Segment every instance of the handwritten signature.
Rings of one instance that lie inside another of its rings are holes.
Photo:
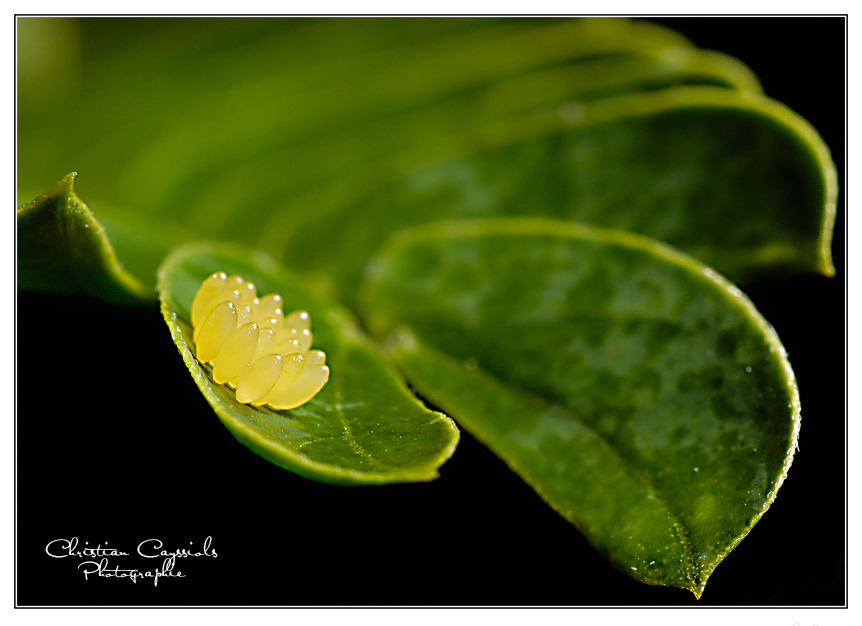
[[[90,580],[91,577],[128,579],[135,583],[144,579],[152,579],[155,587],[161,578],[186,578],[176,567],[178,558],[203,557],[217,558],[218,554],[212,547],[212,537],[208,536],[200,549],[191,548],[165,549],[163,541],[153,538],[144,540],[137,545],[136,555],[148,559],[163,559],[161,567],[154,569],[122,568],[118,565],[111,565],[109,558],[129,557],[131,553],[109,546],[107,540],[104,546],[100,543],[92,547],[86,540],[82,547],[77,536],[70,539],[61,538],[49,541],[44,550],[51,558],[62,559],[71,557],[91,559],[79,563],[77,569],[83,573],[85,580]]]

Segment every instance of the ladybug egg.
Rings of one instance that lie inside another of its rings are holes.
[[[255,353],[259,337],[259,327],[253,322],[235,330],[217,356],[213,361],[213,377],[216,382],[223,383],[230,381],[239,376],[250,363]]]
[[[246,324],[254,321],[254,312],[252,306],[247,304],[239,306],[238,311],[238,320],[237,325],[242,326]]]
[[[308,351],[311,347],[312,341],[312,337],[309,329],[304,329],[299,333],[298,340],[302,351]]]
[[[277,382],[268,393],[252,403],[255,406],[261,406],[265,404],[269,404],[272,400],[282,395],[295,381],[302,370],[304,362],[304,356],[298,353],[294,353],[283,357],[282,369],[280,377]]]
[[[313,358],[308,358],[308,352],[302,370],[292,385],[281,394],[270,401],[270,405],[276,409],[291,409],[303,404],[312,398],[324,385],[328,381],[329,369],[326,365],[315,363]]]
[[[270,294],[260,299],[259,302],[258,315],[262,318],[283,317],[283,311],[282,306],[283,300],[281,296],[277,294]]]
[[[272,327],[261,327],[259,333],[258,344],[253,358],[256,360],[270,354],[274,354],[278,353],[273,350],[275,346],[276,334]]]
[[[285,326],[292,328],[296,328],[297,330],[310,329],[310,319],[309,314],[305,311],[294,311],[285,317]]]
[[[249,403],[262,397],[273,388],[281,375],[282,371],[283,356],[276,354],[270,354],[252,363],[246,372],[240,376],[236,384],[236,396],[238,401],[242,403]]]
[[[231,302],[223,302],[215,308],[202,325],[197,329],[198,333],[196,340],[198,348],[198,358],[204,362],[214,359],[219,353],[236,328],[237,314],[235,305]]]
[[[215,272],[203,282],[192,303],[191,314],[196,356],[201,363],[212,365],[212,379],[235,390],[237,402],[281,410],[296,408],[311,399],[328,382],[329,370],[325,363],[325,352],[311,349],[312,337],[310,315],[305,311],[297,310],[284,317],[284,300],[279,294],[269,294],[258,299],[255,285],[237,276],[229,276],[224,272]]]
[[[204,311],[210,300],[220,292],[225,290],[227,281],[227,275],[223,272],[217,272],[206,279],[198,291],[193,303],[191,311],[191,317],[193,326],[197,327],[206,316],[207,311]]]

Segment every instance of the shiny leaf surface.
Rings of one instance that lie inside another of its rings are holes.
[[[75,173],[70,173],[52,189],[17,208],[17,288],[70,294],[83,293],[123,303],[140,303],[152,298],[153,293],[133,275],[127,271],[119,261],[102,225],[74,191]]]
[[[272,221],[265,237],[268,247],[293,267],[312,272],[346,302],[352,302],[361,266],[346,260],[369,257],[396,230],[439,219],[503,216],[543,216],[637,232],[668,242],[739,280],[752,279],[770,271],[817,271],[829,276],[834,273],[830,250],[837,192],[836,174],[826,146],[806,122],[779,104],[756,96],[712,88],[684,88],[569,105],[547,116],[526,134],[522,125],[482,150],[413,169],[401,179],[338,206]],[[325,241],[335,252],[324,257],[310,253]]]
[[[712,570],[749,531],[770,505],[792,462],[800,425],[798,392],[790,365],[776,334],[738,289],[708,268],[656,242],[626,233],[574,226],[551,220],[492,220],[425,227],[397,237],[369,269],[363,295],[366,323],[386,345],[413,385],[499,455],[555,509],[575,525],[622,570],[647,583],[683,587],[699,597]]]
[[[544,152],[580,108],[634,94],[648,94],[686,85],[708,85],[758,94],[758,81],[742,63],[717,53],[698,50],[675,32],[644,22],[621,20],[137,20],[131,21],[86,19],[70,23],[82,41],[79,72],[67,72],[62,115],[45,115],[43,91],[22,89],[19,188],[39,191],[45,179],[61,167],[87,172],[87,191],[111,237],[130,231],[159,242],[168,233],[178,240],[226,239],[264,248],[292,267],[297,261],[294,245],[311,241],[304,232],[309,214],[326,219],[308,225],[316,241],[339,234],[340,216],[366,210],[369,194],[388,202],[401,186],[419,180],[422,197],[450,194],[452,182],[444,176],[464,158],[470,167],[482,169],[488,151],[519,164],[524,142],[539,137],[531,148]],[[500,185],[480,172],[463,182],[482,205],[459,208],[465,216],[509,214],[522,198],[508,198],[505,187],[489,195],[486,188]],[[114,242],[119,256],[147,284],[159,262],[156,254],[140,255],[141,242],[123,237]],[[570,212],[579,195],[552,180],[542,194],[556,204],[546,209],[554,216],[590,221],[596,216]],[[362,248],[348,247],[351,257],[327,255],[338,267],[338,289],[374,250],[372,240]],[[618,215],[613,226],[640,229],[662,239],[667,217],[643,228],[642,217]],[[663,200],[671,170],[664,178],[638,177],[643,195]],[[313,265],[306,254],[301,263],[322,285],[332,281],[329,264]],[[781,252],[806,270],[811,268],[810,250],[789,251],[781,240]],[[590,176],[607,180],[623,169],[595,161]],[[697,179],[680,196],[710,196],[710,183]],[[769,229],[783,232],[771,212],[754,235],[769,240]],[[428,213],[407,195],[413,225],[427,221]],[[775,267],[770,258],[742,257],[743,267]],[[615,197],[604,197],[593,212],[618,210]],[[802,222],[808,238],[816,238],[819,223]],[[525,163],[520,179],[547,164]],[[721,134],[718,118],[704,134]],[[625,128],[610,135],[627,142]],[[651,133],[637,140],[663,143]],[[682,211],[704,213],[701,207],[686,205]],[[182,46],[164,46],[181,35]],[[552,172],[570,167],[563,159]]]

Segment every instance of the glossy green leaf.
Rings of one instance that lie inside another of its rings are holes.
[[[148,285],[157,265],[157,254],[140,255],[142,238],[154,238],[153,248],[165,247],[164,236],[182,239],[228,239],[282,254],[285,240],[303,237],[300,228],[309,212],[329,215],[362,203],[366,195],[425,166],[543,131],[550,120],[558,124],[560,105],[569,101],[587,102],[688,84],[711,85],[757,93],[758,81],[742,63],[720,54],[698,50],[675,32],[644,22],[624,20],[218,20],[81,20],[61,23],[77,27],[81,48],[76,71],[66,68],[61,97],[28,73],[22,88],[19,127],[19,188],[37,190],[61,167],[87,173],[87,198],[96,202],[110,235],[138,234],[114,242],[121,260],[130,256],[129,269]],[[23,37],[37,37],[40,25],[57,23],[21,17]],[[332,260],[356,269],[367,259],[368,249],[362,258],[337,255]],[[22,71],[39,73],[26,63]]]
[[[75,173],[70,173],[52,189],[17,209],[17,285],[19,289],[47,291],[62,293],[85,293],[109,300],[126,303],[137,303],[153,298],[153,292],[126,270],[118,259],[102,225],[74,191]]]
[[[441,219],[504,216],[541,216],[632,231],[668,242],[739,280],[749,280],[768,271],[817,271],[827,275],[834,274],[830,251],[837,193],[836,172],[826,146],[806,122],[776,102],[755,95],[704,87],[672,89],[583,103],[573,102],[534,120],[533,126],[515,125],[476,152],[415,168],[398,180],[362,194],[343,194],[340,203],[315,203],[321,208],[298,215],[285,210],[268,221],[263,243],[293,268],[314,274],[319,282],[329,281],[333,294],[352,303],[361,266],[353,261],[371,256],[398,229]],[[334,251],[326,256],[311,253],[325,243]]]
[[[148,200],[162,206],[160,199],[182,180],[215,179],[218,170],[249,158],[271,156],[277,147],[281,165],[305,167],[284,153],[300,154],[298,144],[309,138],[339,141],[342,134],[361,124],[383,120],[437,102],[469,98],[470,90],[479,90],[561,64],[601,55],[656,54],[687,45],[682,36],[654,25],[617,20],[271,20],[109,20],[75,21],[84,42],[78,99],[70,99],[66,88],[63,107],[78,120],[74,128],[63,127],[62,139],[73,144],[86,137],[76,156],[88,170],[115,172],[114,193],[135,208],[145,204],[136,193],[142,179],[147,181]],[[22,123],[28,132],[21,148],[23,156],[35,151],[41,158],[23,171],[27,179],[36,168],[48,174],[56,165],[51,157],[62,157],[62,144],[49,151],[36,137],[56,137],[54,125],[24,108]],[[727,71],[690,59],[683,52],[669,56],[653,73],[653,79],[691,65],[693,74],[708,76],[709,82],[757,84],[743,66]],[[618,81],[613,71],[609,78],[594,77],[605,90]],[[117,161],[103,152],[108,147],[120,149],[126,158]],[[124,41],[119,50],[110,44],[114,36]],[[21,94],[28,106],[30,92]],[[24,24],[42,20],[22,18]],[[548,98],[537,93],[526,98]]]
[[[430,480],[438,476],[437,468],[452,455],[460,434],[450,418],[424,408],[410,393],[399,376],[360,331],[349,312],[316,299],[267,255],[224,245],[193,244],[175,249],[160,267],[158,285],[162,312],[176,345],[197,386],[230,432],[244,445],[275,464],[310,478],[341,484],[373,484]],[[321,391],[307,403],[290,411],[276,411],[238,403],[232,390],[211,380],[208,368],[201,365],[194,354],[189,311],[196,292],[207,275],[223,270],[254,282],[259,294],[280,293],[288,310],[304,309],[310,313],[315,347],[326,352],[331,378]]]
[[[800,428],[800,406],[795,380],[784,350],[775,333],[740,290],[707,267],[659,243],[635,235],[554,221],[514,219],[451,223],[416,229],[394,239],[369,269],[363,289],[364,322],[386,345],[413,385],[500,456],[618,567],[643,582],[687,588],[699,596],[716,565],[735,547],[770,506],[791,464]]]

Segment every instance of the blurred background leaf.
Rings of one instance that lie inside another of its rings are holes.
[[[56,82],[39,73],[45,62],[23,63],[19,93],[18,188],[21,201],[32,199],[70,170],[82,173],[86,194],[127,268],[149,285],[166,240],[229,239],[268,250],[293,269],[314,278],[317,288],[352,305],[352,288],[365,261],[397,229],[441,218],[504,215],[544,215],[636,231],[674,244],[740,281],[770,270],[832,271],[829,246],[837,193],[835,172],[824,144],[806,122],[760,94],[758,81],[744,65],[729,57],[697,49],[675,32],[646,22],[617,19],[108,19],[48,20],[20,17],[22,50],[45,49],[45,57],[65,55],[38,41],[64,35],[72,61],[52,61],[64,78]]]

